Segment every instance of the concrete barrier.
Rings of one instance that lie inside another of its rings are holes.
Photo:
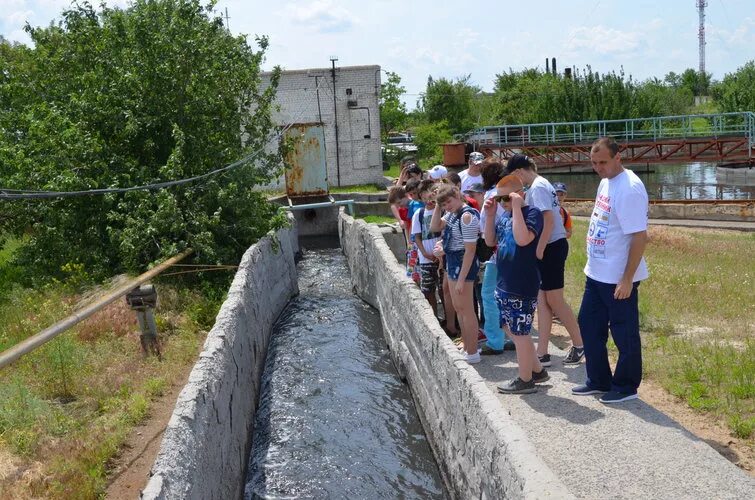
[[[360,297],[380,311],[387,342],[400,375],[408,381],[421,419],[438,462],[449,493],[455,498],[573,498],[565,486],[536,454],[522,430],[512,420],[474,368],[466,364],[458,350],[442,330],[418,288],[409,280],[386,243],[380,229],[341,213],[339,225],[341,244],[351,271],[352,283]]]
[[[187,384],[180,394],[173,414],[165,431],[160,451],[150,474],[151,478],[140,496],[145,499],[225,499],[238,498],[242,495],[261,378],[272,327],[279,314],[291,298],[298,293],[295,254],[299,251],[296,228],[287,228],[267,236],[246,251],[229,291]]]

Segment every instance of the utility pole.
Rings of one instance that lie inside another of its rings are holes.
[[[335,136],[336,168],[337,166],[337,184],[339,188],[341,186],[340,173],[340,165],[339,142],[339,131],[337,117],[337,105],[336,82],[336,71],[335,62],[339,59],[335,56],[331,56],[330,59],[332,66],[331,72],[333,87],[333,98],[334,114]]]
[[[704,25],[705,19],[705,7],[708,5],[706,0],[697,0],[697,6],[699,17],[699,28],[698,32],[699,44],[699,68],[700,78],[703,79],[706,77],[705,68],[705,29]]]
[[[225,10],[225,14],[224,19],[225,17],[226,27],[229,32],[230,31],[229,24],[228,20],[229,21],[228,9],[226,6]]]

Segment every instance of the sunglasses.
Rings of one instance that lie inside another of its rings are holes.
[[[504,202],[509,202],[512,200],[511,199],[510,195],[501,195],[499,196],[494,196],[494,200],[499,203]]]

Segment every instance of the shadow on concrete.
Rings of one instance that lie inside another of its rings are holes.
[[[696,436],[688,431],[680,424],[667,415],[640,399],[623,403],[608,405],[611,409],[618,411],[626,411],[647,422],[655,425],[677,429],[684,433],[691,438],[695,440],[700,440]]]
[[[558,396],[552,395],[548,393],[552,386],[548,385],[539,385],[539,390],[537,394],[523,396],[522,400],[534,410],[541,414],[552,418],[565,420],[573,424],[582,425],[586,425],[596,421],[606,416],[601,412],[582,405],[575,401],[570,399]]]

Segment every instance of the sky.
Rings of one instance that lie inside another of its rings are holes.
[[[285,69],[330,67],[330,57],[338,57],[337,66],[378,64],[385,70],[398,73],[407,92],[403,99],[412,108],[425,88],[428,76],[454,78],[471,75],[471,82],[488,91],[493,89],[496,74],[506,71],[545,66],[545,59],[555,57],[560,71],[568,65],[582,69],[589,65],[600,73],[620,69],[640,80],[698,67],[698,14],[695,0],[506,0],[452,2],[445,0],[279,0],[275,2],[252,0],[217,0],[216,10],[221,13],[228,9],[230,31],[237,34],[268,36],[270,41],[265,64],[266,70],[278,65]],[[755,57],[755,0],[708,0],[706,11],[706,70],[719,80]],[[26,22],[34,26],[48,25],[58,19],[71,0],[0,0],[0,34],[7,39],[27,44],[31,41],[23,29]],[[109,6],[127,6],[130,0],[105,0]]]

